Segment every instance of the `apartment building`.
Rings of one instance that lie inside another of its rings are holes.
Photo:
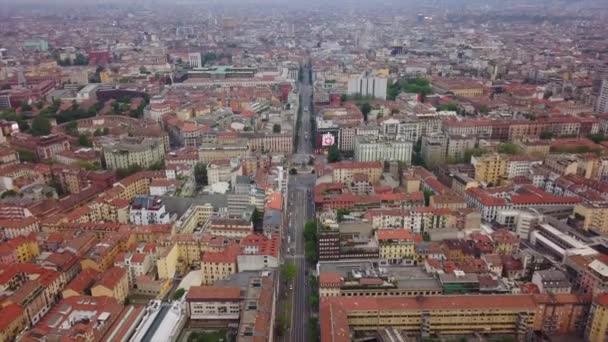
[[[378,182],[383,172],[383,166],[381,162],[374,161],[366,162],[361,162],[341,161],[343,162],[334,163],[329,165],[332,169],[333,181],[335,182],[347,184],[353,182],[353,176],[359,174],[366,175],[369,182],[374,183]]]
[[[401,161],[408,165],[411,164],[411,160],[413,148],[413,143],[409,141],[393,141],[385,140],[363,136],[356,137],[354,152],[355,160],[367,162],[368,161]]]
[[[576,205],[573,212],[574,219],[578,222],[579,227],[585,230],[591,230],[603,235],[608,233],[608,204],[602,203],[588,203],[584,202]]]
[[[591,342],[601,342],[606,341],[606,337],[608,334],[608,294],[602,294],[597,296],[593,302],[590,309],[589,316],[585,330],[585,340]]]
[[[508,334],[523,337],[527,331],[534,323],[536,305],[531,295],[494,295],[490,296],[427,296],[391,298],[385,297],[365,297],[361,298],[345,297],[322,297],[320,308],[321,341],[351,341],[351,334],[358,331],[365,332],[375,331],[387,327],[394,327],[407,333],[427,337],[434,335],[450,335],[473,334],[481,331],[492,334]]]
[[[154,164],[162,162],[165,155],[165,148],[162,140],[155,138],[139,138],[129,137],[103,145],[103,154],[108,169],[126,169],[132,166],[136,165],[142,168],[148,168]]]
[[[500,154],[495,153],[489,154],[478,157],[471,157],[471,163],[475,168],[475,179],[486,184],[499,185],[501,184],[506,176],[507,168],[507,158]]]
[[[94,297],[111,297],[123,304],[129,293],[129,285],[127,272],[124,268],[116,267],[112,267],[104,272],[96,283],[91,287],[91,295]]]
[[[220,286],[193,286],[188,291],[186,295],[186,309],[191,320],[203,320],[207,323],[215,323],[223,326],[232,323],[238,322],[240,316],[242,303],[244,295],[240,287]]]
[[[376,231],[375,235],[378,242],[379,248],[380,259],[385,260],[390,264],[400,264],[406,259],[414,259],[415,255],[415,244],[422,241],[422,237],[423,236],[411,233],[411,231],[404,229],[382,229]]]
[[[130,222],[137,225],[160,224],[167,224],[171,222],[171,215],[166,210],[166,208],[163,202],[160,198],[148,196],[137,196],[133,201],[130,207],[129,214],[129,218]]]
[[[371,97],[385,100],[387,95],[387,79],[382,77],[376,77],[367,73],[359,75],[354,75],[350,77],[348,83],[347,94],[352,95],[358,94],[362,96],[371,96]]]

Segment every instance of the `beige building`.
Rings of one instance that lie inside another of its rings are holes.
[[[248,144],[250,150],[253,151],[281,153],[287,153],[289,154],[293,152],[293,137],[291,133],[287,134],[282,133],[280,134],[263,134],[255,135],[249,139]]]
[[[91,289],[91,296],[96,297],[105,296],[115,298],[119,303],[123,303],[127,297],[129,292],[129,286],[127,270],[119,267],[112,267],[103,273],[100,279]]]
[[[545,157],[549,154],[550,150],[550,142],[546,140],[531,140],[527,139],[525,140],[517,141],[516,144],[521,148],[522,154],[535,157],[541,157],[541,158]]]
[[[590,311],[585,332],[585,340],[591,342],[602,342],[606,341],[606,336],[608,336],[608,294],[602,294],[595,298]]]
[[[203,284],[210,285],[214,283],[215,281],[224,279],[237,272],[237,257],[240,251],[240,247],[237,245],[231,245],[219,252],[205,252],[202,257],[201,264],[201,269],[203,276]]]
[[[338,163],[330,164],[333,170],[333,181],[341,183],[349,183],[353,181],[353,175],[359,174],[363,174],[367,176],[367,180],[372,183],[375,183],[379,181],[383,171],[383,167],[381,162],[364,162],[344,161]]]
[[[593,230],[598,233],[605,235],[608,234],[608,205],[604,204],[579,203],[574,208],[573,216],[583,230]]]
[[[214,160],[230,158],[236,158],[247,155],[249,150],[247,145],[243,143],[236,143],[231,145],[211,144],[202,144],[199,148],[199,161],[206,163],[210,162]]]
[[[376,231],[375,236],[379,246],[380,259],[385,260],[390,264],[400,264],[405,259],[414,259],[416,253],[415,250],[415,242],[422,242],[422,236],[411,233],[409,230],[403,229],[381,229]]]
[[[191,320],[205,320],[205,323],[210,323],[214,321],[224,321],[219,324],[226,324],[226,321],[238,322],[240,315],[242,302],[244,296],[240,287],[214,286],[193,286],[188,291],[186,296],[187,310]]]
[[[475,168],[475,179],[479,181],[487,184],[500,185],[506,177],[508,160],[505,156],[495,153],[488,154],[478,157],[471,157],[471,163]]]
[[[103,145],[103,152],[106,163],[107,169],[126,169],[132,166],[136,165],[142,168],[148,168],[153,165],[163,161],[165,154],[165,148],[162,140],[155,138],[136,138],[130,137]]]
[[[169,279],[173,278],[176,273],[178,269],[179,257],[179,248],[177,244],[174,244],[169,247],[165,248],[159,255],[157,261],[157,265],[158,275],[159,279]]]

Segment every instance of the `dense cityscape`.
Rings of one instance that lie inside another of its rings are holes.
[[[0,342],[168,342],[435,342],[444,341],[531,342],[608,341],[608,2],[599,0],[494,0],[372,1],[202,0],[0,0]]]

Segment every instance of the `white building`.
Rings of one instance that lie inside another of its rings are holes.
[[[200,52],[190,52],[192,53],[188,53],[188,65],[189,65],[193,68],[201,68],[203,64],[202,61],[202,56]]]
[[[354,152],[355,160],[360,161],[401,161],[407,164],[410,164],[413,150],[413,144],[409,141],[392,141],[360,136],[356,138]]]
[[[186,295],[186,306],[188,314],[191,320],[204,320],[208,322],[213,320],[232,321],[238,321],[241,313],[241,305],[244,296],[240,287],[216,286],[193,286],[188,291]]]
[[[167,224],[171,222],[171,216],[166,210],[165,206],[161,199],[155,197],[145,196],[137,196],[134,200],[130,207],[129,218],[130,216],[130,222],[137,225],[160,224]]]
[[[347,94],[352,95],[359,94],[363,96],[371,96],[375,98],[382,99],[386,99],[387,93],[387,78],[376,77],[366,74],[356,75],[350,77],[348,83],[348,87]]]
[[[114,266],[124,268],[127,270],[129,287],[132,288],[135,282],[135,278],[145,275],[149,272],[153,265],[153,259],[150,254],[142,253],[133,253],[129,252],[124,254],[124,257],[117,257],[114,262]]]
[[[545,270],[535,271],[532,277],[532,283],[536,285],[541,293],[544,294],[548,293],[553,294],[567,294],[571,293],[572,287],[565,274],[561,271],[556,269],[554,270]]]
[[[595,111],[601,113],[608,113],[608,79],[603,79],[602,82],[601,88],[596,102],[596,106]]]
[[[496,222],[501,225],[514,232],[522,239],[528,240],[531,229],[536,223],[540,223],[543,219],[542,215],[533,211],[506,209],[504,210],[498,210],[496,217]]]

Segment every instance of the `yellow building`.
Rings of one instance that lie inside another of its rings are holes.
[[[594,301],[590,310],[585,331],[585,340],[591,342],[602,342],[606,341],[606,337],[608,334],[608,294],[600,294]]]
[[[416,235],[405,229],[381,229],[376,231],[375,235],[378,242],[380,258],[386,260],[390,263],[399,263],[404,259],[414,259],[415,255],[415,243],[422,241],[421,235]]]
[[[27,263],[40,254],[40,250],[36,238],[32,235],[25,237],[19,236],[6,242],[7,243],[0,244],[0,262],[5,264],[16,263]]]
[[[579,164],[577,158],[573,155],[549,155],[545,160],[544,165],[550,170],[560,175],[577,174],[579,168]]]
[[[121,198],[115,198],[107,201],[94,202],[90,205],[96,210],[96,214],[99,219],[104,222],[111,222],[123,224],[128,224],[129,218],[129,201]]]
[[[407,175],[403,177],[403,183],[405,188],[405,192],[409,194],[420,191],[421,187],[421,183],[420,179],[414,176],[410,175]]]
[[[608,205],[604,204],[579,203],[574,208],[574,218],[578,221],[579,227],[585,230],[589,230],[591,229],[599,233],[604,234],[608,234]]]
[[[111,236],[106,238],[93,247],[85,256],[81,261],[82,270],[91,269],[101,273],[110,268],[113,264],[113,260],[118,253],[126,250],[125,245],[126,241],[122,240],[122,236]]]
[[[237,272],[237,256],[240,251],[239,245],[231,245],[219,252],[205,252],[202,257],[201,264],[201,269],[203,277],[203,285],[212,285],[215,281],[227,278],[229,276]]]
[[[381,162],[367,162],[346,161],[330,164],[333,170],[333,181],[340,183],[349,183],[353,181],[353,175],[359,174],[363,174],[367,176],[369,182],[374,183],[378,182],[383,172],[383,166]]]
[[[165,149],[163,140],[158,138],[134,138],[130,137],[107,144],[103,146],[103,152],[106,163],[108,169],[126,169],[134,165],[137,165],[143,168],[147,168],[155,164],[163,161],[165,153]]]
[[[351,341],[350,333],[360,331],[374,332],[385,328],[392,327],[410,334],[420,335],[424,338],[434,335],[467,335],[479,333],[490,334],[516,335],[521,340],[534,323],[536,305],[531,295],[480,295],[478,296],[424,296],[400,297],[322,297],[320,307],[320,322],[331,322],[331,324],[321,323],[321,341]]]
[[[114,298],[114,299],[123,304],[128,295],[129,290],[128,279],[128,275],[126,269],[118,267],[112,267],[103,273],[100,280],[91,288],[91,296],[96,297],[105,296]]]
[[[168,279],[173,278],[175,274],[178,269],[179,256],[179,248],[177,244],[173,244],[161,252],[157,260],[157,265],[158,275],[159,279]]]
[[[472,157],[471,163],[475,166],[475,179],[479,181],[487,184],[500,185],[503,180],[506,176],[507,170],[508,158],[500,154],[492,153],[493,154],[488,154],[478,157]]]
[[[198,227],[202,227],[212,215],[214,211],[212,204],[207,203],[203,205],[192,205],[181,217],[176,224],[176,229],[181,233],[192,233]]]
[[[247,144],[243,143],[236,143],[231,145],[211,144],[202,144],[199,148],[199,161],[202,162],[207,163],[215,160],[231,158],[239,158],[248,154],[248,148]]]
[[[22,331],[26,328],[28,324],[28,320],[27,315],[25,311],[21,306],[14,304],[10,304],[0,309],[0,341],[13,341],[17,336]]]
[[[515,143],[520,147],[522,154],[535,157],[546,157],[550,152],[550,142],[546,140],[523,140]]]

